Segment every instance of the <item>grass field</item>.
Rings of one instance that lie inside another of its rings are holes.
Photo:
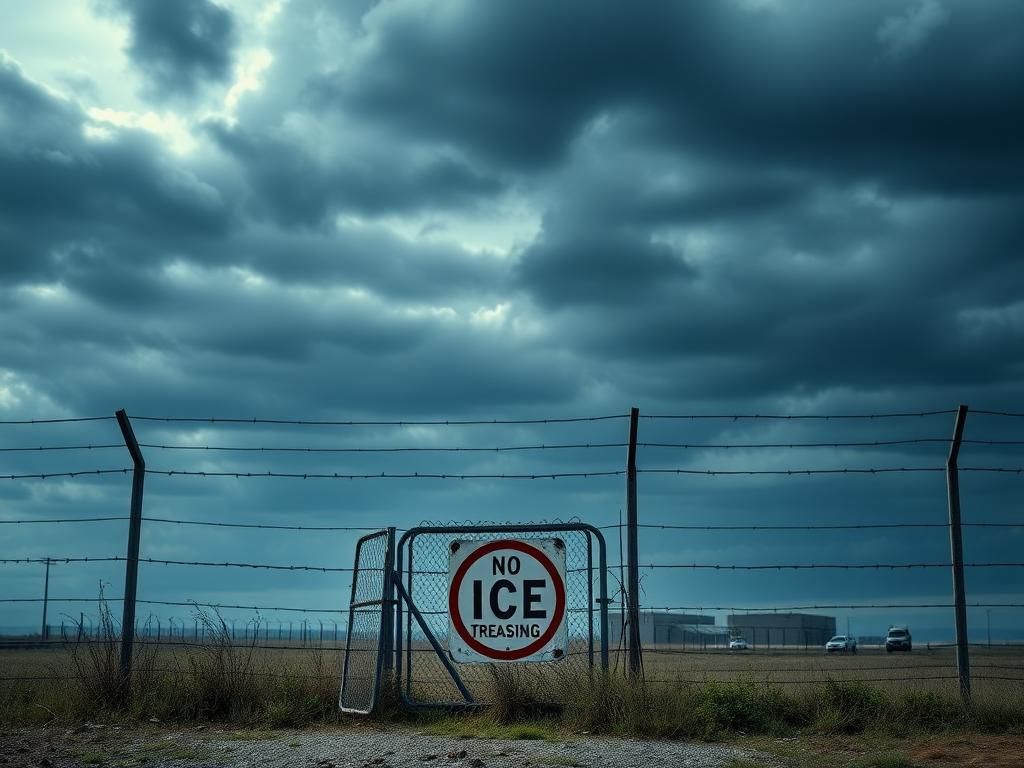
[[[832,656],[805,651],[701,652],[653,648],[644,653],[645,684],[628,683],[622,676],[622,659],[612,659],[616,671],[607,679],[591,677],[581,665],[481,665],[472,670],[473,691],[480,699],[494,704],[495,718],[504,722],[552,716],[552,699],[565,706],[558,717],[584,730],[630,735],[712,737],[728,732],[779,733],[810,727],[822,732],[850,733],[870,728],[971,728],[999,732],[1024,732],[1024,648],[972,648],[975,708],[968,712],[960,706],[953,649],[918,650],[899,655],[866,648],[856,655]],[[344,651],[334,647],[322,648],[242,646],[225,641],[190,646],[177,643],[138,646],[131,701],[124,706],[119,685],[116,642],[0,651],[0,723],[66,722],[102,718],[157,718],[163,721],[221,721],[278,727],[338,721],[337,698]],[[438,675],[437,661],[422,653],[412,691],[430,699],[444,685],[441,701],[450,697],[450,682]],[[385,705],[386,717],[403,717],[393,705]],[[363,655],[357,665],[364,675],[371,666]]]

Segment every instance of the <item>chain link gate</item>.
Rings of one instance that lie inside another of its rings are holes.
[[[505,685],[527,685],[540,702],[560,704],[577,688],[580,676],[588,676],[595,668],[608,670],[608,606],[606,544],[599,529],[581,522],[527,525],[422,526],[408,530],[399,541],[393,578],[397,601],[395,614],[394,657],[398,692],[405,705],[413,708],[436,707],[475,707],[494,702],[496,688]],[[564,542],[566,555],[566,620],[568,624],[569,646],[565,659],[552,663],[515,664],[453,663],[448,650],[449,617],[448,606],[448,559],[452,540],[545,539],[555,534]]]
[[[339,705],[341,710],[348,713],[368,714],[376,707],[381,687],[382,672],[390,652],[392,601],[389,588],[394,558],[395,528],[390,528],[360,538],[357,543],[352,581]]]

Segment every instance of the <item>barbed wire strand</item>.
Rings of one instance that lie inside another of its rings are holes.
[[[28,425],[45,424],[68,423],[100,421],[113,420],[116,418],[113,414],[106,416],[74,417],[59,418],[39,419],[11,420],[0,420],[0,425]]]
[[[286,453],[442,453],[491,453],[551,450],[578,450],[620,448],[629,446],[625,442],[569,443],[486,446],[442,446],[357,447],[255,446],[189,445],[179,444],[139,443],[140,447],[145,449],[213,452]],[[949,444],[949,438],[935,437],[866,441],[759,443],[689,443],[637,442],[638,448],[693,449],[788,449],[886,447],[919,444]],[[32,446],[0,447],[0,452],[43,452],[118,449],[125,449],[124,443],[106,443],[101,444],[46,445]],[[964,439],[963,444],[994,446],[1024,446],[1024,440],[998,440]]]
[[[723,525],[638,524],[638,528],[645,529],[700,531],[741,531],[790,530],[794,531],[823,530],[897,529],[905,528],[914,529],[949,528],[949,523],[913,523],[899,522],[895,523],[865,524]],[[306,531],[375,531],[382,529],[378,526],[339,526],[293,525],[190,520],[147,516],[141,519],[146,522],[183,525],[235,528]],[[34,524],[67,524],[131,520],[129,515],[74,518],[51,518],[0,520],[0,525],[7,524],[29,525]],[[961,523],[961,527],[998,528],[1024,527],[1024,521],[1018,522],[983,522]],[[626,528],[627,524],[609,524],[596,527],[603,530]],[[396,532],[408,530],[403,528],[396,528]]]
[[[307,426],[438,426],[559,424],[606,421],[629,418],[629,413],[620,413],[595,416],[576,417],[511,419],[417,420],[323,420],[213,417],[174,417],[139,415],[130,416],[132,420],[172,423],[213,423],[296,425]]]
[[[140,557],[137,562],[152,564],[188,566],[245,568],[290,571],[306,571],[330,573],[337,572],[353,572],[354,568],[345,568],[302,565],[284,565],[234,562],[222,562],[188,561],[157,559]],[[126,562],[129,558],[122,556],[110,557],[75,557],[0,559],[0,564],[35,563],[65,564],[72,563],[105,562]],[[359,568],[360,572],[380,571],[380,568]]]
[[[639,414],[640,418],[656,420],[763,420],[867,420],[899,418],[915,418],[942,415],[956,414],[956,409],[926,411],[859,414],[643,414]]]
[[[813,569],[852,570],[878,569],[879,570],[951,568],[951,563],[885,563],[863,564],[778,564],[756,565],[693,564],[670,564],[649,563],[637,565],[643,569],[679,569],[760,571],[761,570],[809,570]],[[986,563],[963,563],[964,568],[1024,567],[1024,563],[996,562]]]
[[[952,608],[956,606],[952,603],[896,603],[892,604],[820,604],[789,606],[749,607],[725,606],[654,606],[644,605],[640,606],[640,610],[657,611],[730,611],[737,615],[744,613],[755,613],[759,614],[780,613],[809,610],[834,609],[856,610],[865,609],[901,609]],[[966,607],[983,608],[1024,608],[1024,603],[975,603],[966,603]]]
[[[636,527],[643,529],[684,530],[691,531],[746,530],[756,531],[769,530],[791,530],[795,531],[816,530],[850,530],[869,529],[936,528],[949,529],[949,523],[900,523],[858,524],[837,524],[741,525],[687,525],[665,524],[640,524]],[[1024,521],[1019,522],[989,522],[961,523],[961,527],[1003,528],[1024,527]],[[627,528],[626,523],[597,526],[601,529]]]
[[[203,526],[235,528],[243,528],[308,531],[375,531],[382,530],[380,526],[334,526],[288,525],[245,523],[231,523],[212,521],[202,521],[152,517],[142,517],[143,521],[169,524]],[[107,517],[79,518],[33,519],[0,520],[0,524],[21,524],[50,523],[59,524],[116,521],[130,520],[130,516],[105,516]],[[407,529],[396,527],[396,531],[403,531]]]

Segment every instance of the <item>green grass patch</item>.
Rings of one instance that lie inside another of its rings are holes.
[[[556,721],[546,721],[500,723],[489,715],[454,715],[431,720],[424,725],[424,731],[433,735],[467,739],[494,739],[551,741],[561,738]]]
[[[224,740],[233,741],[268,741],[278,738],[278,734],[272,731],[266,730],[241,730],[237,731],[233,731],[224,736]]]
[[[869,756],[857,760],[850,764],[849,768],[914,768],[914,764],[910,760],[900,753],[896,752],[887,752]]]

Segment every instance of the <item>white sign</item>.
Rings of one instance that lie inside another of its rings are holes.
[[[455,662],[522,662],[551,661],[564,658],[567,651],[567,638],[565,576],[565,544],[560,539],[506,540],[492,541],[453,541],[449,548],[449,653]]]

